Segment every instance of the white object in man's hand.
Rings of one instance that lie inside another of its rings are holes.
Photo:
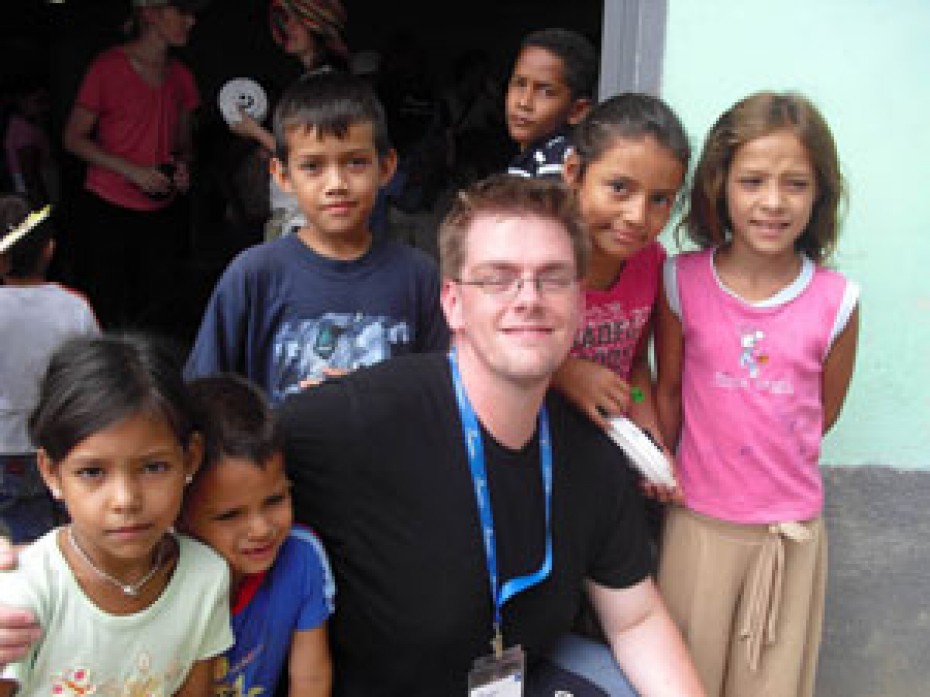
[[[613,417],[608,420],[610,427],[607,435],[624,450],[634,467],[647,479],[652,482],[673,489],[677,486],[667,458],[660,448],[652,441],[648,435],[633,422],[625,417]]]

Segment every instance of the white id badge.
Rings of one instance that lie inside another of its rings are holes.
[[[514,646],[502,652],[499,657],[494,654],[476,659],[473,667],[468,676],[469,697],[522,697],[525,672],[525,655],[520,646]]]

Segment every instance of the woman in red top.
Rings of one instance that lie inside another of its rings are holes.
[[[164,303],[187,238],[187,218],[182,195],[190,187],[191,114],[200,104],[193,73],[169,52],[186,44],[202,0],[132,0],[131,33],[127,41],[98,55],[87,70],[64,130],[63,146],[87,164],[84,192],[75,212],[77,279],[87,290],[104,326],[147,325],[153,311]]]

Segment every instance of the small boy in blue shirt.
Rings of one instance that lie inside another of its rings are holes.
[[[528,177],[536,176],[561,178],[564,161],[571,147],[571,128],[583,119],[594,102],[597,77],[597,52],[593,45],[581,34],[561,28],[549,28],[530,33],[523,39],[509,79],[505,100],[506,121],[509,134],[521,151],[510,163],[507,173]]]
[[[276,153],[271,163],[272,175],[282,189],[295,195],[307,222],[295,233],[245,250],[232,261],[213,290],[184,372],[190,378],[221,372],[237,372],[261,386],[276,405],[288,394],[330,377],[404,353],[446,349],[447,329],[439,304],[439,277],[434,261],[423,252],[390,240],[374,239],[368,223],[380,187],[392,179],[398,158],[389,141],[383,108],[365,80],[345,73],[330,72],[306,76],[291,86],[279,101],[274,118]]]
[[[214,677],[214,695],[272,695],[283,674],[289,697],[330,697],[333,673],[325,625],[334,608],[335,586],[328,562],[319,539],[307,528],[293,527],[290,485],[285,473],[281,440],[274,415],[260,391],[241,377],[225,374],[193,380],[190,384],[197,424],[204,446],[203,462],[187,488],[178,527],[208,545],[227,561],[231,574],[231,614],[235,644],[224,654]]]

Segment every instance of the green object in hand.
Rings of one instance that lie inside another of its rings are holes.
[[[642,403],[646,397],[643,392],[640,388],[634,387],[630,391],[631,398],[634,403]]]

